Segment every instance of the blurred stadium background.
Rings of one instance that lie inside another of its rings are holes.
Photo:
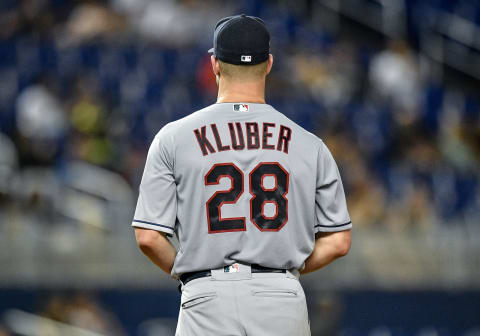
[[[321,271],[301,278],[308,295],[313,335],[372,336],[480,336],[480,2],[475,0],[313,0],[307,1],[201,0],[0,0],[0,335],[174,335],[179,298],[175,282],[156,268],[137,249],[130,223],[149,142],[163,125],[215,101],[216,88],[206,51],[211,46],[214,23],[221,17],[241,12],[262,17],[270,27],[275,65],[268,82],[268,102],[307,129],[319,135],[329,145],[341,168],[354,227],[353,247],[349,255]]]

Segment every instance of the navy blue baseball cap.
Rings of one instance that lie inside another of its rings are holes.
[[[270,35],[262,19],[255,17],[242,14],[224,18],[217,22],[214,32],[214,47],[208,51],[214,54],[216,58],[227,63],[237,65],[255,65],[263,62],[267,60],[269,56],[270,42]]]

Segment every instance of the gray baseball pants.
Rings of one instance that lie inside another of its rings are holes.
[[[292,336],[311,336],[310,330],[305,295],[302,287],[298,280],[298,275],[288,271],[284,273],[252,273],[249,265],[239,264],[233,269],[227,270],[223,268],[212,270],[210,276],[193,280],[182,286],[181,304],[177,328],[176,336]]]

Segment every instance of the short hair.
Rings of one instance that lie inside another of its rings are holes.
[[[255,65],[236,65],[224,62],[219,60],[220,71],[221,75],[231,78],[250,79],[259,79],[265,77],[267,73],[268,61],[263,62]]]

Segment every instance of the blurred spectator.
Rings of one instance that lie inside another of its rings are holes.
[[[42,315],[48,318],[87,330],[93,331],[105,335],[116,335],[120,336],[125,334],[119,322],[114,315],[106,310],[90,296],[86,294],[76,294],[72,296],[59,296],[51,298],[47,303],[44,311]]]
[[[2,153],[0,156],[0,200],[2,196],[10,193],[10,184],[13,177],[15,173],[18,168],[18,161],[17,152],[15,147],[12,141],[7,137],[0,132],[0,153]]]
[[[479,133],[480,125],[468,124],[464,122],[463,109],[465,105],[465,96],[460,92],[447,92],[441,112],[440,119],[440,127],[439,142],[440,148],[444,156],[460,170],[476,170],[478,166],[478,151],[480,148],[480,143],[474,141],[475,133]]]
[[[218,6],[215,1],[181,0],[182,1],[168,0],[159,1],[151,0],[112,0],[113,7],[129,16],[132,26],[137,28],[140,33],[147,38],[159,41],[169,46],[180,47],[186,46],[199,41],[205,40],[211,28],[219,18],[226,16],[233,9],[230,1],[226,1],[222,2],[222,6]]]
[[[344,178],[344,183],[347,189],[349,210],[351,217],[357,219],[357,223],[360,227],[373,226],[381,226],[385,227],[386,213],[386,193],[379,181],[374,177],[365,164],[365,159],[355,144],[351,142],[346,134],[342,133],[338,134],[330,134],[327,138],[327,144],[331,151],[335,153],[338,164],[341,167]]]
[[[85,3],[77,5],[71,13],[65,26],[65,29],[62,33],[62,45],[78,44],[79,43],[101,37],[109,38],[121,35],[127,27],[124,18],[114,12],[108,7],[93,2],[91,3]]]
[[[50,88],[41,83],[25,88],[19,95],[16,102],[16,124],[19,137],[18,142],[23,160],[30,161],[33,163],[52,164],[59,153],[60,149],[60,140],[66,135],[67,127],[67,123],[64,111],[61,104]]]
[[[420,80],[418,76],[418,66],[413,55],[407,44],[403,41],[396,40],[389,43],[388,48],[377,54],[371,61],[369,76],[372,84],[372,88],[384,99],[390,99],[394,105],[395,117],[400,124],[410,124],[418,118],[418,112]]]
[[[71,106],[69,117],[72,128],[71,139],[72,146],[71,151],[74,158],[82,160],[102,166],[113,163],[111,162],[113,153],[112,145],[108,137],[108,131],[107,127],[108,119],[107,111],[98,96],[96,89],[97,87],[95,79],[87,76],[81,76],[77,81],[73,95],[74,99]]]
[[[11,334],[9,333],[4,329],[0,326],[0,336],[10,336]]]
[[[204,96],[209,97],[212,102],[216,99],[217,91],[217,86],[216,82],[215,77],[212,72],[212,68],[210,59],[209,55],[199,60],[198,65],[197,72],[196,77],[197,75],[197,81],[198,87]]]

